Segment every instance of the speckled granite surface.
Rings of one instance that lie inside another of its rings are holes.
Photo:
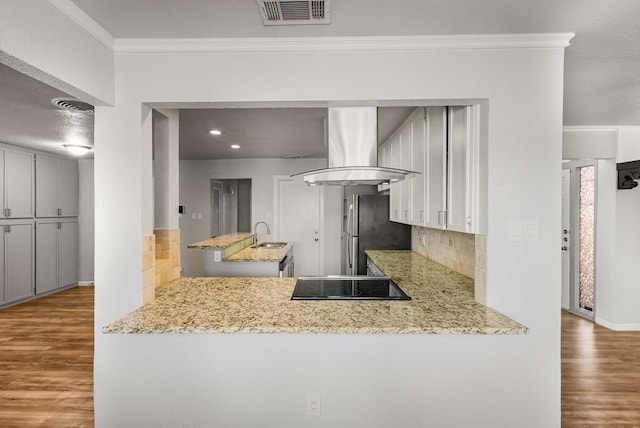
[[[242,233],[234,233],[223,235],[213,238],[208,239],[187,245],[187,248],[226,248],[253,235],[253,233],[244,232]]]
[[[523,334],[528,331],[525,327],[497,312],[474,302],[471,280],[410,251],[370,251],[372,259],[412,297],[412,301],[312,301],[290,300],[296,278],[181,278],[158,290],[154,301],[103,328],[104,333],[346,333],[369,334],[373,333],[490,334]]]
[[[287,245],[281,248],[258,248],[248,247],[230,256],[225,258],[225,261],[245,261],[268,262],[280,262],[287,254],[294,244],[290,241]]]

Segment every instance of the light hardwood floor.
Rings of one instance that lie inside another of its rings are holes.
[[[562,428],[585,427],[640,427],[640,332],[612,331],[562,310]]]
[[[93,405],[93,323],[94,293],[93,287],[77,287],[62,292],[0,311],[0,427],[90,427],[94,426]],[[615,332],[563,311],[562,316],[562,427],[640,427],[640,332]]]
[[[93,403],[93,362],[94,340],[93,328],[94,290],[90,287],[77,287],[9,308],[0,311],[0,427],[6,428],[19,427],[90,427],[94,426]]]

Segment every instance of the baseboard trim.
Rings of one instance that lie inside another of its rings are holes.
[[[625,323],[623,324],[615,323],[596,317],[595,321],[596,323],[605,327],[611,330],[618,331],[640,331],[640,324],[636,323]]]
[[[94,281],[78,281],[78,286],[94,286]]]

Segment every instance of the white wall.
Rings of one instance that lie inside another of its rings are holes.
[[[0,62],[64,92],[95,105],[111,104],[114,100],[114,61],[112,49],[90,34],[77,24],[66,17],[51,1],[28,1],[0,0]],[[104,34],[107,41],[111,36]]]
[[[560,260],[557,249],[560,215],[563,49],[555,47],[516,49],[404,49],[395,51],[377,47],[351,50],[324,46],[290,52],[208,52],[206,47],[194,53],[118,54],[116,61],[116,107],[96,109],[96,314],[95,408],[97,426],[175,425],[266,426],[433,426],[552,427],[560,426]],[[392,100],[466,99],[488,99],[484,113],[489,115],[488,169],[489,195],[487,303],[531,328],[529,335],[516,337],[416,335],[102,335],[100,327],[141,305],[141,262],[142,221],[153,213],[140,203],[147,141],[141,137],[141,102],[240,103],[252,100],[268,103],[355,100],[364,104]],[[508,241],[508,220],[525,218],[539,223],[538,241]],[[322,393],[323,416],[314,420],[304,415],[308,393]],[[327,361],[347,361],[341,370]]]
[[[210,238],[211,223],[210,180],[215,178],[220,179],[233,179],[250,178],[252,182],[252,225],[259,221],[265,221],[273,228],[273,175],[288,175],[304,171],[326,167],[327,159],[236,159],[224,160],[180,161],[180,204],[185,206],[185,214],[180,217],[181,245],[181,260],[184,276],[202,276],[204,272],[202,249],[186,249],[187,244]],[[259,229],[259,240],[267,240],[264,229]],[[191,213],[203,213],[202,219],[193,220]]]
[[[568,159],[597,159],[596,256],[596,285],[595,318],[596,322],[610,328],[618,330],[640,330],[640,313],[637,309],[636,302],[640,301],[640,290],[636,285],[640,276],[640,266],[636,261],[635,249],[640,241],[640,223],[637,218],[637,213],[640,208],[640,189],[618,190],[616,163],[640,160],[640,127],[565,127],[563,134],[563,155]]]
[[[94,281],[94,244],[95,222],[94,199],[94,163],[93,159],[78,159],[79,186],[79,211],[78,215],[79,231],[79,279],[81,283],[88,283]]]
[[[163,109],[163,110],[152,110],[154,155],[153,165],[154,175],[154,220],[153,229],[173,229],[178,227],[178,221],[179,177],[179,112],[175,110]]]
[[[618,329],[627,329],[640,330],[640,311],[637,306],[640,301],[640,289],[638,285],[640,276],[640,265],[638,261],[638,248],[640,241],[640,223],[638,215],[640,211],[640,187],[629,190],[616,190],[616,220],[615,224],[616,256],[616,284],[614,306],[609,319],[603,325]],[[621,127],[619,131],[618,150],[618,162],[640,161],[640,127]]]

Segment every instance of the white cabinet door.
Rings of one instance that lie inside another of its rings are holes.
[[[399,135],[400,155],[400,169],[409,170],[411,165],[411,129],[408,123],[401,130]],[[400,203],[399,205],[401,218],[400,221],[406,224],[410,224],[410,206],[411,202],[410,198],[411,188],[410,189],[411,182],[410,178],[399,181],[400,195]]]
[[[390,185],[390,221],[402,222],[401,193],[400,182],[392,182]],[[401,151],[399,134],[391,138],[389,144],[390,164],[388,165],[392,168],[400,168],[400,151]]]
[[[409,124],[411,132],[411,143],[410,170],[420,173],[408,179],[410,182],[410,198],[411,202],[410,223],[414,225],[424,225],[425,219],[425,185],[426,181],[425,166],[426,159],[425,154],[426,124],[424,108],[420,108],[411,118]]]
[[[78,216],[78,166],[77,162],[73,161],[58,160],[57,164],[58,168],[58,205],[60,216],[71,217]]]
[[[58,263],[57,259],[58,249],[58,221],[49,221],[47,222],[38,222],[36,228],[36,294],[40,294],[55,290],[58,286]]]
[[[448,130],[449,134],[448,155],[448,172],[447,217],[447,229],[460,232],[467,232],[471,221],[469,210],[471,203],[468,192],[471,188],[469,174],[470,170],[471,140],[469,136],[470,129],[469,116],[469,107],[449,107],[449,113]]]
[[[5,151],[4,157],[5,187],[5,203],[6,217],[13,218],[26,218],[33,217],[33,155],[28,153],[9,151]]]
[[[78,268],[78,225],[77,221],[64,221],[59,223],[58,236],[58,286],[63,287],[78,284]]]
[[[33,281],[33,248],[34,236],[33,232],[34,228],[33,223],[25,223],[23,224],[13,224],[5,226],[5,268],[6,282],[5,286],[7,303],[33,296],[34,292]]]
[[[447,155],[446,151],[447,143],[447,111],[446,107],[428,107],[426,112],[427,122],[427,136],[425,144],[426,184],[425,226],[435,228],[444,228],[444,213],[446,205],[446,163]]]
[[[58,212],[58,197],[57,170],[58,168],[56,159],[36,155],[36,217],[56,217]]]

